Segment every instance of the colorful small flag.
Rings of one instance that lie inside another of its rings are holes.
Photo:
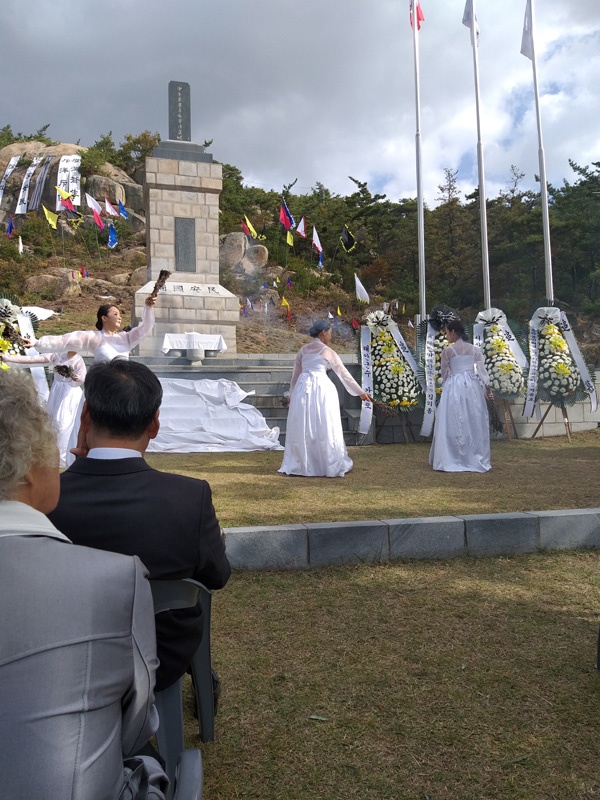
[[[324,253],[320,252],[317,266],[320,269],[322,269],[324,265],[323,262],[323,254]]]
[[[292,288],[292,282],[290,277],[288,277],[287,280],[286,284],[288,288]]]
[[[291,230],[288,230],[286,234],[286,242],[288,246],[293,247],[294,242],[293,238],[293,234]]]
[[[351,321],[352,328],[356,331],[357,330],[360,328],[360,324],[358,320],[357,319],[353,317]]]
[[[287,206],[285,199],[282,198],[282,203],[280,206],[279,222],[283,225],[287,232],[288,231],[295,227],[295,221],[292,215]]]
[[[419,0],[416,0],[416,10],[417,30],[420,30],[421,26],[421,23],[425,21],[425,19],[420,4]],[[410,7],[410,24],[413,28],[413,14],[414,0],[411,0]]]
[[[19,255],[22,255],[23,253],[23,245],[21,236],[19,236],[18,239],[18,249]]]
[[[246,307],[245,303],[242,308],[243,314],[243,315],[247,317],[248,315],[247,305]]]
[[[307,238],[306,229],[305,217],[303,216],[300,221],[296,229],[295,233],[303,238]]]
[[[338,304],[337,312],[337,316],[341,316],[342,315],[341,312],[339,305]]]
[[[414,325],[410,319],[409,319],[407,324],[409,328],[414,328]]]
[[[280,280],[278,276],[276,276],[276,283],[277,285],[280,284]]]
[[[114,249],[118,243],[117,234],[112,222],[109,225],[108,242],[108,246],[110,249]]]
[[[113,206],[106,197],[105,199],[105,210],[108,215],[112,217],[118,217],[119,215],[115,208]]]
[[[248,233],[252,238],[257,239],[258,235],[247,216],[245,216],[244,219],[245,223]]]
[[[318,253],[322,253],[323,248],[322,248],[318,234],[315,226],[313,226],[312,245]]]
[[[62,205],[64,209],[74,212],[75,211],[73,203],[70,197],[68,198],[61,198],[61,205]]]
[[[243,219],[241,222],[241,226],[242,230],[247,236],[251,236],[250,230],[249,229],[245,221]]]
[[[328,319],[334,319],[334,315],[332,314],[330,310],[328,310]]]
[[[262,241],[266,240],[266,223],[263,223],[261,234],[258,235],[258,241]]]
[[[120,199],[118,203],[119,211],[119,215],[125,219],[129,218],[128,214],[121,200]]]
[[[6,235],[9,239],[12,235],[14,230],[14,225],[12,215],[10,215],[9,218],[6,230]]]
[[[370,298],[365,288],[362,283],[358,277],[355,272],[355,285],[356,295],[357,299],[361,302],[370,303]]]
[[[56,230],[57,226],[58,215],[50,211],[42,204],[42,208],[44,212],[46,219],[51,227]]]
[[[343,248],[346,252],[350,252],[354,249],[356,245],[356,241],[354,237],[347,226],[348,225],[344,225],[340,238]]]
[[[87,193],[85,195],[87,206],[92,210],[101,215],[102,209],[99,203]]]
[[[250,309],[252,310],[253,309],[253,305],[250,299],[247,296],[246,301],[246,306]]]
[[[531,0],[527,0],[523,29],[521,47],[520,53],[533,61],[534,57],[533,24]]]
[[[102,231],[103,231],[105,227],[105,223],[103,221],[100,216],[100,213],[94,209],[93,210],[93,216],[95,224],[97,225],[101,232]]]
[[[403,304],[401,312],[402,315],[404,315],[406,311],[406,306],[407,305]]]
[[[283,295],[281,305],[284,307],[288,307],[289,309],[289,303],[286,299]]]
[[[60,187],[59,186],[55,186],[55,188],[62,200],[68,200],[72,199],[73,195],[68,192]]]
[[[262,286],[263,289],[267,289],[268,287],[267,283],[265,281],[263,284],[263,288]]]

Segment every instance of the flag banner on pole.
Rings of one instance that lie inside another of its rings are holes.
[[[18,200],[15,212],[17,214],[26,214],[28,203],[29,189],[32,177],[37,167],[42,160],[42,156],[36,156],[28,168],[25,175],[22,183]]]
[[[417,30],[420,30],[421,26],[421,23],[425,21],[425,19],[419,0],[416,0],[416,10]],[[411,27],[414,27],[414,20],[413,11],[415,4],[414,0],[411,0],[410,5],[410,23]]]
[[[320,252],[317,266],[319,269],[323,269],[324,264],[323,263],[323,254],[324,253]]]
[[[101,218],[99,212],[97,212],[94,208],[93,213],[94,221],[100,230],[101,231],[103,231],[105,227],[105,224]]]
[[[526,8],[523,27],[521,47],[520,53],[533,61],[534,57],[533,24],[531,0],[527,0]]]
[[[244,221],[247,228],[250,236],[255,239],[257,239],[258,235],[255,229],[247,216],[245,214],[244,219]]]
[[[282,198],[282,204],[280,207],[280,221],[284,226],[287,231],[295,227],[295,222],[294,218],[291,213],[284,198]]]
[[[69,211],[73,211],[74,213],[74,208],[73,203],[70,197],[66,198],[61,199],[61,203],[64,209]]]
[[[112,222],[109,223],[108,244],[108,248],[113,249],[118,243],[117,234]]]
[[[322,254],[323,249],[321,245],[319,237],[315,226],[313,226],[312,245],[318,253]]]
[[[284,295],[282,298],[281,304],[282,306],[287,308],[289,307],[289,303],[286,299]]]
[[[46,219],[51,227],[56,230],[57,226],[58,215],[50,211],[42,204],[42,208]]]
[[[118,205],[119,215],[125,219],[129,218],[128,214],[121,200],[119,200]]]
[[[292,288],[292,282],[290,277],[288,277],[286,283],[286,284],[288,288]]]
[[[66,208],[64,211],[67,219],[67,223],[74,229],[77,229],[84,220],[83,213],[75,210]]]
[[[20,159],[20,156],[12,156],[8,163],[1,181],[0,182],[0,204],[2,199],[6,183],[8,179],[16,167]]]
[[[21,236],[19,236],[18,239],[18,249],[19,255],[22,255],[23,253],[23,245]]]
[[[347,253],[352,251],[356,246],[356,241],[354,237],[347,226],[348,225],[344,225],[340,238],[343,248]]]
[[[296,229],[295,233],[303,238],[307,238],[305,217],[303,216],[298,224],[297,228]]]
[[[242,230],[247,236],[251,237],[251,234],[247,224],[246,224],[245,220],[241,220],[241,226]]]
[[[478,45],[479,41],[479,28],[476,15],[473,10],[473,0],[466,0],[466,3],[462,20],[462,23],[471,30],[471,42]]]
[[[354,276],[355,278],[355,283],[356,295],[357,299],[362,302],[368,303],[370,302],[370,298],[365,288],[362,283],[358,277],[355,272]]]
[[[340,316],[341,318],[342,315],[339,305],[338,304],[337,311],[337,316]]]
[[[6,230],[6,235],[9,239],[12,235],[14,230],[14,225],[12,215],[10,215],[9,218]]]
[[[294,242],[292,230],[288,230],[286,233],[286,243],[291,247],[293,247]]]
[[[105,208],[106,214],[112,217],[118,217],[119,215],[115,208],[114,207],[106,197],[105,200]]]
[[[98,214],[102,214],[102,209],[99,203],[87,193],[85,195],[87,207]]]
[[[39,209],[45,185],[52,165],[55,159],[55,156],[48,156],[45,159],[36,177],[34,189],[28,203],[28,210],[30,211]]]
[[[328,319],[334,319],[334,315],[330,312],[332,311],[328,311]]]

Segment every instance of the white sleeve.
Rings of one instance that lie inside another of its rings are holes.
[[[356,382],[344,365],[339,356],[335,351],[328,347],[326,347],[323,354],[336,374],[340,379],[345,388],[350,395],[358,396],[364,393],[364,389]]]
[[[154,307],[148,306],[144,304],[140,323],[130,331],[126,332],[127,342],[130,349],[136,346],[152,329],[154,327],[155,321]]]
[[[77,331],[60,335],[49,335],[43,336],[34,342],[35,348],[41,352],[63,352],[67,351],[84,352],[94,352],[99,345],[99,332],[89,331]]]

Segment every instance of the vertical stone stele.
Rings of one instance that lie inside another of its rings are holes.
[[[172,274],[161,291],[155,308],[156,324],[153,332],[139,344],[139,355],[160,355],[165,333],[180,333],[221,334],[225,340],[228,355],[236,354],[236,325],[239,319],[239,302],[237,297],[219,284],[219,196],[222,189],[222,168],[202,146],[191,142],[190,84],[171,80],[169,88],[169,140],[162,140],[145,163],[144,195],[146,214],[146,236],[148,281],[135,295],[134,313],[137,320],[141,317],[144,301],[151,292],[161,270],[166,269]]]

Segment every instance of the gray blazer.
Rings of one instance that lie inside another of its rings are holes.
[[[0,725],[0,772],[3,796],[15,800],[29,800],[40,797],[64,800],[112,800],[118,798],[125,781],[123,758],[141,748],[157,728],[157,717],[153,702],[154,674],[157,666],[153,605],[146,571],[139,559],[73,545],[40,513],[20,502],[0,502]]]

